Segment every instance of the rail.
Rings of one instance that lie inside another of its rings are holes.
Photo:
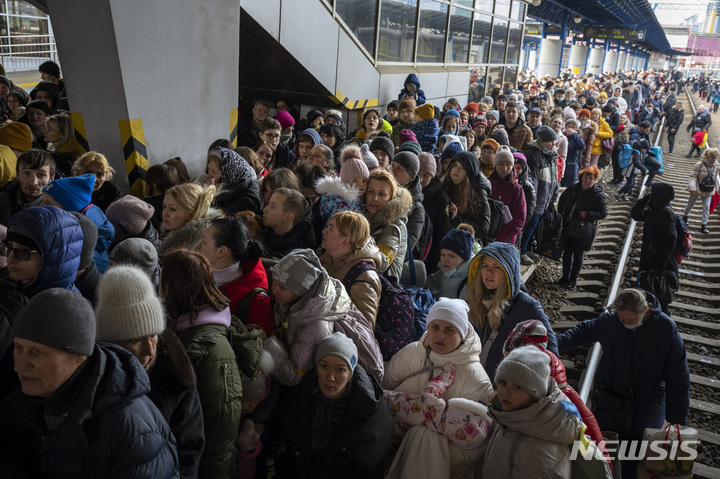
[[[632,218],[627,233],[618,262],[618,266],[615,272],[607,298],[604,310],[608,311],[616,296],[624,279],[624,266],[627,261],[629,253],[631,249],[637,222]],[[590,358],[580,384],[580,395],[583,402],[587,402],[602,353],[602,348],[599,342],[593,345]],[[658,146],[660,142],[665,121],[664,115],[657,130],[656,138],[653,146]],[[644,176],[638,196],[638,198],[642,197],[645,191],[648,176]]]

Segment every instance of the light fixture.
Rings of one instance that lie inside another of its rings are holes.
[[[573,18],[573,21],[577,24],[581,23],[583,19],[581,18],[583,17],[577,16]]]
[[[532,0],[531,2],[533,6],[537,7],[541,5],[542,0]]]

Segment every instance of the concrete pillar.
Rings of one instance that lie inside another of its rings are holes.
[[[184,2],[180,9],[176,0],[48,0],[47,4],[52,21],[72,111],[82,114],[90,147],[105,154],[117,172],[115,178],[121,186],[127,187],[126,165],[123,147],[132,145],[132,140],[145,143],[141,149],[152,165],[180,155],[192,176],[205,169],[208,145],[216,138],[230,138],[232,110],[238,106],[239,62],[239,32],[240,10],[237,0],[215,0],[211,2]],[[128,120],[134,120],[130,142],[121,130]]]
[[[559,40],[552,40],[545,38],[541,41],[540,55],[539,59],[537,76],[541,77],[546,75],[550,75],[555,78],[558,74],[560,62],[560,54],[562,46],[562,42]]]
[[[624,70],[630,70],[632,69],[633,61],[633,50],[629,49],[626,56]]]
[[[571,69],[572,73],[580,76],[585,74],[586,66],[586,62],[588,50],[588,47],[576,44],[573,44],[571,48],[569,59],[568,68]]]
[[[670,60],[668,59],[666,59],[663,64],[663,70],[669,70],[670,68]]]
[[[605,54],[605,50],[598,48],[591,48],[587,68],[587,72],[596,75],[601,75],[602,71],[603,62]]]
[[[617,62],[618,58],[618,52],[608,51],[605,55],[604,63],[603,68],[603,72],[612,72],[616,71]]]
[[[627,55],[625,51],[621,51],[618,55],[617,64],[617,70],[623,70],[625,66],[625,60]]]
[[[538,54],[538,50],[536,49],[532,49],[528,54],[528,61],[527,65],[528,67],[537,65]]]

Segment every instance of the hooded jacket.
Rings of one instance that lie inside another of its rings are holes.
[[[362,313],[374,327],[376,320],[382,288],[381,282],[377,271],[383,270],[383,263],[386,259],[377,247],[371,236],[360,249],[351,252],[336,260],[326,251],[320,258],[321,263],[330,276],[342,282],[350,270],[359,262],[366,262],[372,265],[376,271],[371,270],[365,271],[359,275],[347,293],[356,309]]]
[[[18,387],[0,407],[0,470],[9,477],[142,478],[178,478],[178,459],[175,439],[161,414],[146,395],[150,389],[149,379],[141,364],[125,349],[113,344],[99,343],[80,371],[85,380],[73,385],[78,391],[63,422],[50,432],[46,425],[43,404],[24,395]]]
[[[573,239],[572,242],[574,251],[588,251],[591,249],[597,227],[597,221],[604,219],[607,215],[607,210],[605,193],[597,183],[587,190],[583,190],[582,184],[578,182],[567,188],[559,198],[558,207],[558,213],[563,217],[563,229],[566,228],[570,220],[575,219],[580,219],[579,214],[583,210],[585,213],[585,220],[591,222],[593,229],[593,237],[588,241]]]
[[[490,226],[491,216],[490,206],[488,200],[491,193],[491,184],[488,178],[479,171],[479,163],[475,157],[470,152],[461,152],[454,157],[450,163],[448,171],[452,168],[455,161],[460,162],[464,168],[474,194],[468,203],[468,210],[463,214],[459,212],[451,221],[452,226],[457,226],[461,223],[466,223],[471,225],[475,230],[475,237],[482,240],[486,237]],[[450,197],[450,192],[446,191]]]
[[[497,172],[493,172],[490,177],[490,181],[492,186],[492,191],[490,198],[500,201],[508,208],[512,216],[510,221],[502,225],[495,241],[505,242],[510,244],[514,244],[526,221],[526,210],[525,197],[522,186],[517,181],[516,173],[514,168],[509,172],[512,179],[501,179]]]
[[[374,214],[365,213],[370,225],[370,233],[378,248],[385,258],[381,271],[387,277],[391,277],[397,280],[401,279],[403,266],[407,253],[407,218],[413,206],[413,201],[411,195],[405,188],[399,187],[395,197],[384,204],[382,208]]]
[[[715,179],[720,171],[720,163],[717,159],[713,160],[709,157],[701,157],[701,159],[695,164],[688,180],[688,184],[687,191],[695,192],[702,197],[709,197],[714,195],[714,193],[718,191],[717,182],[713,191],[707,192],[700,191],[698,185],[700,184],[709,176]]]
[[[637,124],[641,124],[645,120],[649,121],[651,124],[657,119],[658,115],[658,110],[654,107],[651,112],[646,104],[639,112],[637,116]]]
[[[285,235],[280,235],[274,232],[271,228],[267,227],[263,228],[264,243],[268,257],[283,257],[294,249],[303,248],[315,249],[317,245],[313,225],[308,214],[303,220],[296,225]]]
[[[614,134],[608,123],[604,118],[600,118],[598,122],[598,130],[593,141],[591,152],[592,155],[603,155],[602,140],[605,139],[613,138]]]
[[[575,407],[560,390],[553,379],[549,379],[551,392],[545,397],[523,409],[512,411],[502,411],[498,402],[494,402],[488,411],[495,421],[486,450],[482,473],[483,477],[503,479],[530,477],[572,478],[572,470],[569,451],[575,439],[579,438],[582,422]]]
[[[439,178],[435,176],[426,187],[423,188],[423,206],[433,227],[432,242],[430,250],[425,260],[428,273],[432,273],[437,270],[436,266],[440,259],[439,246],[441,241],[449,231],[451,226],[448,213],[449,203],[449,198],[447,194],[443,189],[443,185]]]
[[[523,157],[514,156],[516,162],[517,162],[524,168],[518,178],[518,184],[520,184],[524,192],[526,209],[526,223],[532,215],[534,211],[536,203],[536,190],[530,178],[526,159]]]
[[[686,424],[689,406],[689,373],[685,346],[674,321],[662,312],[658,301],[652,294],[645,292],[649,307],[648,316],[637,329],[630,330],[625,327],[614,310],[604,313],[595,319],[583,321],[558,336],[560,351],[565,352],[584,345],[588,346],[596,342],[600,343],[604,352],[600,360],[594,382],[594,389],[605,389],[622,396],[627,396],[632,386],[634,391],[632,436],[642,436],[645,428],[661,428],[665,419],[672,424]],[[593,411],[602,430],[612,424],[614,413],[594,406]],[[633,364],[635,371],[633,382]]]
[[[708,109],[704,109],[702,113],[696,113],[692,118],[686,129],[688,131],[697,132],[703,130],[709,130],[710,126],[712,125],[712,121],[710,113]]]
[[[491,327],[487,324],[481,328],[475,327],[483,347],[491,347],[484,367],[490,377],[494,378],[497,367],[504,357],[503,352],[503,346],[505,341],[517,324],[528,319],[536,319],[542,322],[548,332],[548,342],[547,349],[558,355],[558,350],[555,335],[540,303],[522,290],[523,285],[520,269],[520,256],[516,247],[507,243],[495,242],[482,249],[473,259],[469,268],[468,283],[472,285],[474,281],[482,281],[478,277],[484,256],[486,255],[499,263],[504,270],[509,286],[500,324],[496,338],[491,342],[487,343],[492,333]]]
[[[584,143],[585,143],[585,148],[582,153],[580,158],[581,160],[580,166],[584,167],[590,164],[592,152],[592,146],[599,128],[597,124],[593,121],[589,119],[589,125],[581,130]]]
[[[161,256],[173,249],[184,248],[194,250],[202,238],[202,235],[213,219],[224,216],[221,211],[211,207],[205,216],[196,220],[190,221],[178,229],[170,231],[164,231],[158,254]]]
[[[675,224],[675,215],[670,204],[674,197],[674,188],[668,183],[657,183],[652,186],[651,193],[638,200],[631,210],[631,215],[634,220],[644,222],[641,254],[638,270],[640,272],[651,270],[666,270],[674,272],[677,277],[678,265],[674,253],[677,236],[677,232]]]
[[[72,214],[56,207],[50,206],[40,206],[26,209],[13,216],[8,226],[17,225],[28,231],[40,250],[42,258],[38,276],[22,287],[23,293],[30,297],[51,288],[60,288],[73,290],[77,292],[74,283],[79,266],[83,242],[82,230],[77,220]]]
[[[556,163],[557,153],[551,150],[546,152],[537,141],[533,141],[525,152],[529,171],[529,176],[532,182],[536,192],[536,203],[535,208],[532,214],[537,215],[542,215],[550,205],[554,204],[559,194],[559,188],[557,178],[557,165]],[[532,213],[528,209],[528,216]]]
[[[301,137],[304,135],[308,136],[312,138],[314,142],[314,146],[317,146],[323,144],[321,138],[319,134],[315,129],[311,128],[307,128],[300,133],[297,138],[295,144],[294,152],[297,160],[301,158],[300,157],[298,150],[299,145]]]
[[[414,74],[410,73],[406,78],[403,85],[410,83],[415,84],[416,89],[414,93],[409,92],[404,85],[398,96],[398,100],[402,100],[407,93],[415,96],[417,106],[423,105],[426,101],[426,99],[424,91],[420,89],[420,83],[418,77]]]
[[[471,260],[470,258],[462,263],[448,276],[442,270],[441,265],[438,265],[438,271],[428,276],[425,285],[433,295],[436,298],[444,297],[448,298],[465,299],[467,292],[467,285],[468,271]]]

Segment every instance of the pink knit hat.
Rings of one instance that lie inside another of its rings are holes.
[[[401,131],[400,130],[399,137],[398,146],[402,145],[404,142],[409,141],[414,141],[418,142],[416,136],[412,130],[406,129]]]
[[[280,124],[282,129],[291,126],[295,125],[295,120],[289,112],[285,110],[280,110],[276,115],[276,119]]]
[[[350,183],[354,179],[360,177],[369,178],[369,170],[364,161],[354,158],[350,158],[345,161],[340,169],[340,177],[343,183]]]
[[[106,215],[107,219],[115,226],[120,226],[127,232],[133,235],[138,235],[142,233],[154,212],[153,206],[138,198],[131,195],[126,195],[114,202],[107,208]]]

